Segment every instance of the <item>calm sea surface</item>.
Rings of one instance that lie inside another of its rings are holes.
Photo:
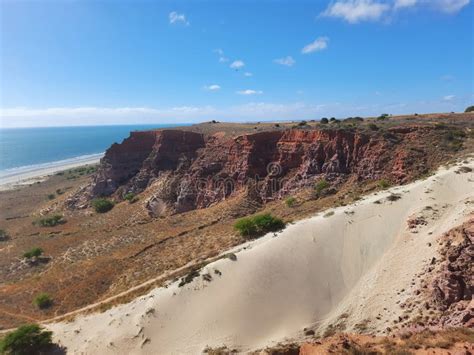
[[[15,128],[0,129],[0,172],[12,171],[12,169],[22,169],[39,165],[43,166],[60,161],[73,162],[74,160],[101,154],[114,142],[118,143],[128,136],[131,131],[157,128],[172,127],[177,125],[158,125],[132,125],[73,127]]]

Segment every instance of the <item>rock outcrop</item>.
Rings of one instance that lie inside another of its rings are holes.
[[[441,310],[444,314],[439,319],[440,325],[455,327],[461,326],[474,327],[474,303],[473,299],[474,289],[474,217],[459,228],[449,232],[442,238],[446,240],[443,252],[443,260],[437,273],[431,285],[432,296],[435,303]]]
[[[355,181],[366,180],[388,179],[395,183],[403,183],[428,170],[430,155],[423,151],[406,149],[407,144],[429,136],[434,130],[428,127],[414,126],[402,129],[392,128],[383,133],[349,129],[292,129],[262,132],[230,137],[220,134],[206,135],[184,130],[163,130],[143,132],[134,132],[120,144],[114,144],[108,149],[92,182],[68,200],[67,205],[72,208],[85,207],[90,199],[100,196],[112,196],[119,199],[127,192],[139,193],[147,189],[153,196],[147,200],[147,207],[152,215],[159,215],[167,211],[182,212],[198,208],[204,208],[239,193],[247,193],[263,202],[281,197],[304,187],[311,186],[322,177],[334,185],[351,179]],[[418,165],[413,167],[415,161]]]

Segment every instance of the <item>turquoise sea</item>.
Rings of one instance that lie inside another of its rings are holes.
[[[171,124],[158,124],[154,125],[127,125],[105,126],[52,127],[34,128],[0,128],[0,176],[4,174],[37,166],[46,166],[60,162],[71,162],[89,157],[100,156],[109,146],[115,142],[119,143],[133,131],[178,126]]]

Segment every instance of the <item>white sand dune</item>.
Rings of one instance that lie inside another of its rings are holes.
[[[212,277],[212,282],[205,281],[201,276],[183,287],[174,282],[166,288],[158,288],[130,303],[116,307],[105,312],[78,317],[73,322],[48,324],[48,328],[54,331],[56,339],[68,348],[68,353],[107,354],[199,354],[207,346],[216,347],[224,345],[244,351],[263,347],[288,338],[302,337],[303,327],[328,324],[344,312],[349,312],[348,327],[366,319],[374,320],[372,327],[376,330],[386,329],[387,322],[399,312],[395,304],[397,293],[402,287],[408,289],[402,297],[408,297],[411,278],[435,255],[435,247],[428,246],[438,235],[461,223],[473,209],[474,187],[474,173],[456,174],[457,166],[440,171],[430,178],[368,197],[354,205],[333,209],[334,215],[326,217],[322,214],[289,226],[275,237],[271,234],[253,242],[237,253],[237,260],[221,259],[206,266],[201,274],[208,272]],[[408,231],[406,222],[408,217],[422,212],[426,206],[433,206],[440,212],[415,234]],[[401,200],[391,202],[384,200],[392,192],[401,194]],[[383,313],[381,320],[375,320],[375,315]],[[474,161],[470,160],[467,165],[474,167]],[[382,204],[373,203],[382,198]]]

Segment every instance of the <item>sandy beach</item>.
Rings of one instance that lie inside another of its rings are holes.
[[[319,331],[345,314],[348,332],[363,321],[370,320],[367,327],[376,333],[382,333],[389,323],[403,312],[395,303],[411,296],[415,289],[410,283],[413,278],[436,254],[436,248],[431,246],[441,234],[462,223],[473,211],[473,173],[458,173],[459,165],[474,167],[473,159],[466,163],[439,170],[436,174],[426,179],[370,195],[352,205],[332,209],[290,225],[282,233],[268,235],[234,249],[235,258],[223,258],[207,265],[193,281],[180,288],[178,280],[126,304],[115,307],[105,312],[77,317],[74,321],[46,324],[54,332],[55,340],[67,347],[68,353],[101,354],[125,353],[134,354],[190,354],[202,352],[208,346],[216,348],[224,345],[231,349],[246,351],[271,345],[289,338],[296,339],[303,337],[303,328],[309,328]],[[433,209],[437,211],[436,215],[424,216],[430,221],[415,232],[407,228],[407,220]],[[394,195],[401,198],[397,199],[386,198]]]
[[[39,181],[43,181],[49,176],[58,172],[86,165],[97,164],[103,155],[102,153],[100,154],[95,154],[49,163],[41,164],[14,169],[6,170],[0,173],[0,191],[9,190],[19,186],[35,183]]]

